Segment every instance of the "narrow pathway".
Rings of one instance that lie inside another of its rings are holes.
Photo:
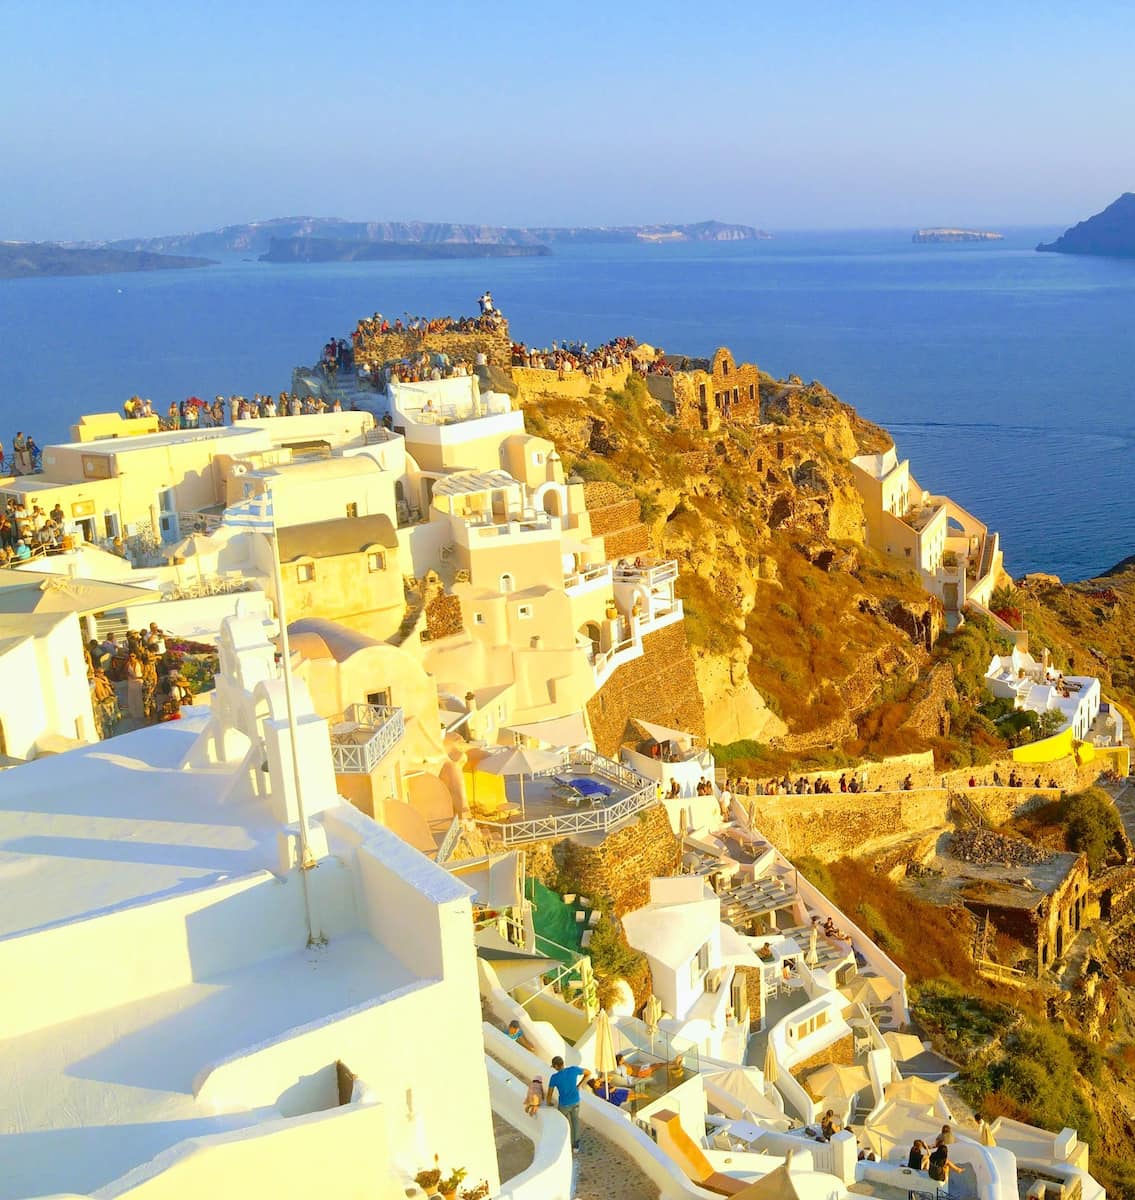
[[[584,1126],[581,1135],[581,1149],[575,1157],[573,1188],[576,1200],[659,1200],[659,1190],[624,1152],[607,1139],[594,1132],[590,1127]]]

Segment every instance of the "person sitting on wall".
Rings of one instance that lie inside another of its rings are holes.
[[[908,1169],[923,1171],[927,1169],[929,1161],[930,1151],[926,1143],[920,1139],[915,1139],[908,1154],[908,1160],[907,1165]]]
[[[675,799],[680,798],[681,793],[680,786],[676,778],[671,780],[670,788],[666,798],[671,799]]]
[[[949,1176],[951,1172],[961,1173],[964,1169],[961,1165],[951,1162],[949,1158],[948,1144],[940,1136],[936,1141],[935,1146],[929,1156],[927,1168],[929,1176],[934,1182],[948,1184]]]
[[[509,1038],[529,1051],[533,1051],[534,1048],[524,1035],[518,1020],[513,1019],[509,1021],[506,1031],[506,1034]]]
[[[772,961],[774,958],[769,941],[765,941],[756,951],[758,957],[763,961]]]
[[[835,1116],[834,1110],[828,1109],[824,1114],[821,1121],[821,1132],[824,1140],[829,1141],[834,1134],[840,1131],[841,1125]]]

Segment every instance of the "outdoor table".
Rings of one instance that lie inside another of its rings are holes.
[[[747,1146],[764,1135],[767,1131],[757,1124],[743,1120],[735,1120],[723,1127],[728,1134],[744,1142]]]

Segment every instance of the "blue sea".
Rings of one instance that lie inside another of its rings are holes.
[[[555,339],[601,341],[626,332],[673,352],[707,355],[720,343],[776,375],[819,379],[867,417],[890,428],[921,486],[949,494],[1001,532],[1010,571],[1045,570],[1073,579],[1098,574],[1135,550],[1135,262],[1034,253],[1033,246],[1059,229],[1009,230],[1003,243],[914,246],[908,230],[782,235],[756,243],[563,247],[547,258],[275,266],[236,259],[208,269],[66,279],[0,281],[0,437],[8,447],[17,428],[44,442],[63,439],[78,413],[117,409],[130,394],[149,395],[162,410],[175,398],[285,389],[294,366],[313,362],[329,336],[346,336],[360,315],[473,313],[477,294],[490,287],[518,339],[545,346]]]

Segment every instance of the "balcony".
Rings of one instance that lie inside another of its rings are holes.
[[[612,579],[612,569],[610,564],[603,563],[596,565],[589,565],[564,576],[563,584],[565,592],[569,595],[578,595],[610,584]]]
[[[330,724],[330,735],[333,765],[336,774],[368,774],[385,758],[404,735],[404,714],[401,708],[360,704],[354,704],[347,709],[340,721]]]
[[[676,582],[678,574],[677,560],[669,560],[647,564],[636,559],[635,563],[620,562],[614,569],[614,582],[619,583],[643,583],[652,588]]]

